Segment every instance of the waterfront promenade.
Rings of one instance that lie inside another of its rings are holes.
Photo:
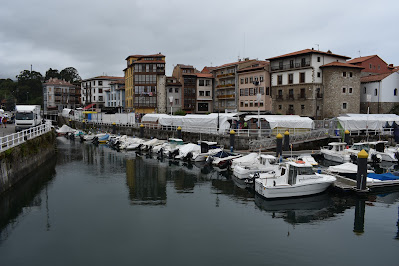
[[[13,124],[7,124],[7,128],[1,127],[0,128],[0,137],[1,137],[11,134],[15,133],[15,125]]]

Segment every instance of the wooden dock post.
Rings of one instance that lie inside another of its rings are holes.
[[[364,191],[366,190],[367,178],[367,162],[368,154],[365,150],[361,150],[358,154],[358,163],[357,178],[357,182],[356,189],[359,191]]]
[[[289,131],[285,131],[284,136],[284,145],[283,143],[284,149],[282,150],[286,151],[289,151],[290,149],[290,135]]]
[[[279,158],[282,154],[282,143],[283,137],[280,133],[278,135],[277,133],[276,139],[277,137],[276,145],[277,143],[276,148],[276,157]]]

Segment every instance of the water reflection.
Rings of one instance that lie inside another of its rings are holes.
[[[35,208],[42,208],[44,202],[46,210],[46,225],[45,223],[46,230],[50,230],[51,226],[50,219],[50,214],[48,206],[49,198],[48,199],[47,189],[56,173],[55,171],[55,167],[57,160],[55,156],[54,158],[49,160],[39,168],[36,172],[31,174],[31,176],[27,177],[19,183],[11,190],[3,194],[0,198],[0,241],[3,241],[7,239],[11,232],[18,224],[20,215],[25,215]]]

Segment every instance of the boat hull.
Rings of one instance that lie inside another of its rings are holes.
[[[317,194],[325,191],[333,182],[324,182],[308,184],[290,185],[272,187],[264,186],[262,182],[255,180],[255,192],[261,196],[265,198],[280,198],[297,197]]]
[[[350,156],[348,155],[338,155],[326,153],[323,153],[323,155],[324,159],[335,162],[341,163],[345,163],[350,161]]]

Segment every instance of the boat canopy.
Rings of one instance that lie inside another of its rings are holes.
[[[314,127],[314,123],[312,119],[308,117],[302,117],[298,115],[260,115],[259,118],[263,119],[269,123],[271,129],[278,128],[276,127],[283,128],[304,128],[311,129]],[[249,115],[244,118],[245,122],[251,119],[258,119],[257,115]]]
[[[387,125],[392,126],[394,122],[399,125],[399,116],[394,114],[345,114],[347,115],[337,117],[338,121],[345,130],[353,131],[362,130],[382,130]]]

